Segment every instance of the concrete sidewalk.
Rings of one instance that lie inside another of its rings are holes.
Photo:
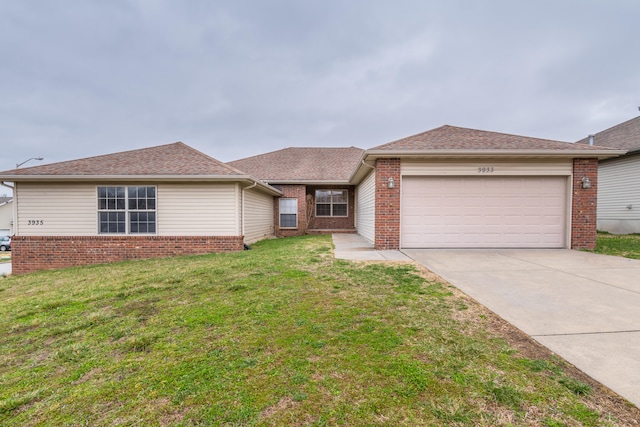
[[[568,250],[404,250],[405,253],[508,321],[569,362],[636,405],[640,407],[640,261]]]
[[[398,250],[387,250],[381,251],[375,250],[374,245],[363,237],[357,234],[342,234],[338,233],[332,235],[333,242],[335,247],[334,252],[335,258],[340,259],[368,261],[411,261],[413,260]]]

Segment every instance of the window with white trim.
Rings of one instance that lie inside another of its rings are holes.
[[[348,217],[348,190],[319,189],[321,190],[316,190],[315,204],[316,208],[316,217]]]
[[[280,228],[297,228],[298,210],[298,200],[295,198],[280,198],[279,201],[279,220]]]
[[[98,230],[100,234],[156,234],[156,186],[102,186],[97,188],[98,196]]]

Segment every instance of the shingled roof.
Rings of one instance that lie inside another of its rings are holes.
[[[1,176],[13,175],[17,177],[24,176],[239,176],[246,176],[247,174],[215,159],[181,142],[170,144],[92,157],[0,172]]]
[[[630,152],[640,151],[640,116],[627,121],[595,134],[594,137],[594,145],[626,150]],[[589,144],[589,136],[577,142],[581,144]]]
[[[578,145],[564,142],[493,132],[457,127],[446,125],[441,127],[379,146],[372,148],[366,152],[385,151],[423,151],[427,152],[448,151],[478,151],[482,150],[497,151],[561,151],[602,151],[603,147]]]
[[[270,183],[307,182],[347,182],[361,160],[364,150],[356,147],[328,148],[292,147],[230,162],[231,166],[247,171],[252,175]]]

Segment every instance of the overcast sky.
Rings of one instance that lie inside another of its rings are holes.
[[[31,157],[44,156],[44,162],[30,161],[29,166],[181,141],[225,162],[291,146],[354,146],[368,148],[446,124],[572,142],[639,115],[640,95],[640,0],[529,0],[441,0],[345,0],[339,1],[269,0],[95,0],[0,0],[0,170],[6,170]]]

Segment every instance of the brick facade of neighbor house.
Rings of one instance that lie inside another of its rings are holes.
[[[278,185],[277,187],[282,191],[283,195],[279,198],[274,198],[274,221],[276,233],[276,237],[285,237],[305,235],[308,228],[307,220],[306,185],[290,185]],[[297,228],[280,228],[279,211],[279,200],[285,198],[294,198],[298,200],[298,209]]]
[[[12,243],[13,256],[12,265],[12,274],[22,274],[34,272],[40,270],[64,268],[74,266],[100,264],[129,260],[160,258],[182,255],[194,255],[212,253],[238,251],[243,250],[243,236],[102,236],[13,236]]]
[[[397,158],[376,159],[375,209],[375,222],[376,226],[375,235],[375,249],[382,250],[399,249],[400,245],[400,184],[401,186],[400,171],[401,161]],[[394,184],[394,188],[389,188],[389,178],[393,178]]]
[[[597,189],[598,159],[573,159],[573,166],[572,210],[571,227],[571,249],[594,249],[596,245],[597,233],[596,223],[597,219]],[[582,177],[588,177],[591,182],[591,188],[587,189],[582,188]]]

